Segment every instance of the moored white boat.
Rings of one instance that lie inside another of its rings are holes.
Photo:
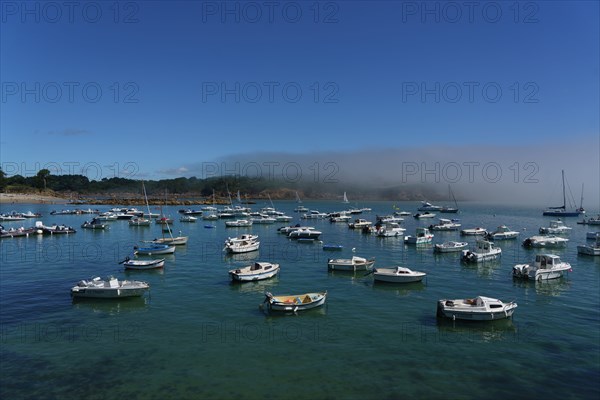
[[[270,310],[275,311],[283,311],[294,312],[307,310],[321,306],[326,302],[327,292],[322,292],[307,293],[296,295],[291,295],[275,296],[268,292],[264,294],[266,295],[265,303],[267,303]]]
[[[475,227],[477,228],[472,228],[464,229],[460,231],[460,234],[464,236],[470,236],[485,235],[488,233],[486,229],[481,227]]]
[[[421,206],[416,210],[421,211],[437,211],[441,210],[442,207],[440,206],[434,205],[426,201],[422,201],[421,204]]]
[[[498,248],[491,242],[483,240],[479,240],[476,244],[475,248],[471,250],[462,250],[462,260],[466,262],[470,262],[477,263],[486,261],[493,260],[501,256],[502,249]]]
[[[424,212],[417,213],[412,216],[416,219],[434,218],[437,215],[428,211],[424,211]]]
[[[225,241],[225,245],[223,250],[229,253],[242,253],[254,251],[259,249],[260,243],[257,235],[242,235],[235,238],[229,238]]]
[[[322,232],[317,230],[313,228],[305,227],[299,227],[301,228],[291,231],[288,235],[288,237],[292,239],[318,239]]]
[[[515,231],[511,231],[506,225],[502,225],[497,227],[497,229],[493,232],[487,233],[485,237],[489,240],[504,240],[513,239],[517,237],[520,233],[520,232]]]
[[[354,271],[364,271],[368,270],[372,268],[375,262],[375,258],[366,259],[362,257],[354,256],[350,259],[329,259],[327,264],[329,270]]]
[[[255,281],[267,279],[276,276],[280,269],[280,264],[265,262],[256,262],[252,264],[245,267],[233,269],[228,272],[232,280],[244,282],[249,281]]]
[[[468,246],[468,242],[461,242],[449,241],[441,244],[435,244],[434,247],[434,251],[439,253],[458,252],[462,251],[464,249]]]
[[[362,219],[358,218],[360,219],[355,219],[355,221],[351,223],[347,224],[350,229],[362,229],[366,227],[370,227],[372,224],[372,222]]]
[[[475,298],[465,299],[456,299],[450,300],[446,299],[438,300],[437,307],[437,313],[438,317],[444,317],[453,319],[466,320],[481,321],[502,319],[511,317],[517,307],[516,302],[505,303],[497,299],[481,296]]]
[[[404,242],[408,244],[422,244],[431,243],[434,236],[432,233],[430,233],[428,228],[418,227],[414,236],[409,235],[404,237]]]
[[[542,227],[539,229],[539,233],[544,235],[545,234],[567,234],[573,229],[570,227],[565,226],[563,222],[559,219],[554,221],[550,221],[549,226],[547,227]]]
[[[176,248],[175,245],[159,244],[151,244],[151,245],[143,247],[134,246],[134,254],[145,255],[152,255],[157,254],[155,255],[166,254],[173,254]]]
[[[571,264],[561,261],[559,256],[550,254],[540,254],[536,256],[533,264],[518,264],[513,267],[513,277],[519,278],[530,279],[537,281],[542,280],[554,279],[562,277],[565,271],[571,271]]]
[[[569,239],[558,236],[550,235],[535,235],[537,236],[532,236],[524,240],[522,244],[524,247],[547,248],[557,248],[564,247],[568,244]]]
[[[577,248],[579,254],[595,256],[599,256],[600,254],[600,234],[597,234],[595,243],[591,245],[586,244],[582,245],[578,245]]]
[[[85,221],[81,226],[82,228],[87,229],[98,229],[102,230],[108,228],[108,225],[103,223],[94,217],[91,221]]]
[[[405,267],[396,266],[392,268],[375,268],[373,274],[374,280],[378,281],[396,283],[406,283],[419,282],[426,276],[426,272],[414,271]]]
[[[382,225],[376,226],[375,234],[379,237],[394,237],[403,235],[403,233],[407,230],[403,228],[397,223],[395,222],[389,222]]]
[[[450,219],[440,218],[438,224],[434,225],[430,225],[429,229],[433,231],[450,231],[459,230],[457,229],[461,227],[461,224],[459,223],[454,222]]]
[[[227,221],[225,222],[225,226],[228,227],[248,227],[252,226],[253,222],[252,220],[240,219],[241,220]]]
[[[198,217],[194,217],[193,215],[185,214],[184,215],[180,217],[180,222],[182,222],[193,223],[197,221]]]
[[[143,270],[156,269],[164,267],[165,259],[141,260],[131,259],[128,257],[124,260],[123,264],[126,269],[139,270]]]
[[[98,277],[97,277],[88,281],[84,280],[79,281],[71,290],[71,295],[75,298],[112,298],[135,297],[142,296],[146,290],[150,287],[148,283],[140,281],[118,280],[117,278],[111,277],[105,281]]]

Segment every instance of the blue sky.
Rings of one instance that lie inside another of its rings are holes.
[[[535,148],[555,144],[583,143],[595,158],[599,149],[599,2],[474,2],[474,9],[461,2],[369,2],[365,1],[309,2],[182,2],[121,2],[115,10],[114,2],[77,2],[73,10],[59,2],[1,2],[0,62],[2,87],[0,130],[2,167],[7,171],[27,175],[39,165],[82,165],[100,165],[102,170],[90,177],[128,176],[122,166],[134,164],[136,176],[152,178],[199,175],[198,164],[238,155],[293,153],[297,155],[342,154],[392,149],[463,148],[478,146],[491,159],[499,155],[495,149],[513,146]],[[597,159],[591,159],[592,180],[598,180]],[[568,160],[554,167],[570,169]]]

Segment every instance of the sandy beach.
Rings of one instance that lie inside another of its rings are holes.
[[[0,193],[0,204],[66,204],[68,201],[68,199],[45,195],[29,194]]]

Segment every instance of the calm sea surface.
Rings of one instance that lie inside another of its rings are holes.
[[[133,245],[162,236],[159,226],[131,228],[126,221],[111,222],[108,231],[92,231],[79,228],[89,215],[50,216],[50,211],[74,206],[2,204],[0,212],[27,211],[41,212],[43,224],[63,223],[77,228],[75,235],[3,239],[0,243],[0,323],[1,327],[0,396],[4,399],[327,399],[469,398],[473,399],[522,398],[599,399],[600,395],[600,258],[577,255],[576,245],[586,243],[585,235],[592,227],[575,224],[578,218],[567,218],[565,223],[573,228],[567,248],[555,252],[574,269],[563,279],[540,283],[513,281],[510,272],[515,263],[532,261],[537,251],[524,249],[520,243],[554,218],[541,216],[541,209],[462,203],[459,215],[439,214],[449,218],[459,218],[463,228],[483,226],[491,231],[503,224],[522,232],[518,240],[498,242],[503,251],[500,261],[473,266],[462,265],[457,254],[434,255],[431,247],[405,246],[401,238],[379,238],[348,229],[346,224],[332,224],[325,220],[303,221],[321,230],[323,243],[344,245],[342,252],[325,252],[319,244],[298,243],[276,233],[278,227],[289,224],[255,225],[251,228],[225,228],[223,221],[179,223],[178,207],[167,207],[167,213],[176,218],[174,231],[189,235],[189,242],[167,258],[164,271],[125,271],[118,262],[131,253]],[[436,300],[443,298],[462,298],[483,295],[519,303],[513,319],[488,323],[456,323],[436,319]],[[406,285],[374,284],[370,274],[327,272],[328,257],[376,256],[376,267],[402,265],[429,274],[423,283]],[[80,280],[111,275],[150,282],[149,294],[140,299],[71,301],[70,288]],[[328,290],[327,306],[297,315],[267,315],[259,309],[266,290],[276,294],[289,294]],[[281,263],[281,274],[273,280],[231,285],[227,271],[256,260]],[[260,251],[228,258],[222,251],[224,239],[247,231],[260,235]],[[355,216],[375,221],[375,216],[393,213],[392,202],[361,203],[374,211]],[[325,212],[345,209],[341,203],[306,201],[305,206]],[[416,227],[437,222],[405,217],[406,234],[413,234]],[[275,207],[299,221],[294,202],[275,202]],[[460,239],[459,232],[435,233],[434,243]],[[6,228],[33,225],[35,220],[3,224]],[[395,203],[414,214],[418,203]]]

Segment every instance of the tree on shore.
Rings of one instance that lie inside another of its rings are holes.
[[[39,170],[36,177],[37,177],[38,183],[40,189],[46,190],[47,186],[47,179],[50,175],[50,171],[47,169],[43,169]]]

